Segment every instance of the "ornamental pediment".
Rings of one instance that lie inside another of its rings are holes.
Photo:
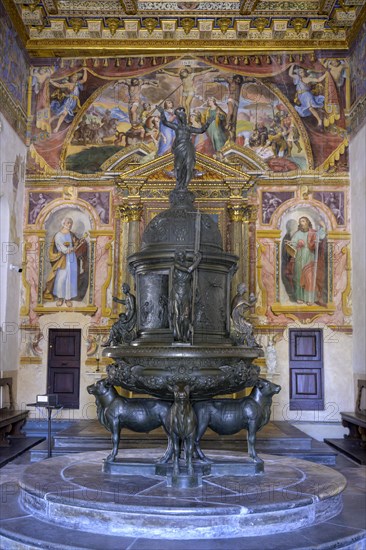
[[[228,182],[247,184],[251,176],[244,171],[239,163],[234,166],[230,166],[225,160],[224,155],[220,161],[199,153],[196,153],[196,160],[195,173],[192,180],[192,184],[202,182]],[[125,164],[118,177],[122,183],[140,182],[142,184],[149,182],[165,182],[174,184],[175,180],[174,175],[174,155],[170,153],[141,165],[129,167]],[[113,172],[117,172],[118,164],[114,165]]]

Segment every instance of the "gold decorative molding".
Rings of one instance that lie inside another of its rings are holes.
[[[327,306],[311,305],[301,305],[297,304],[295,305],[291,305],[278,303],[274,303],[270,306],[272,311],[276,315],[280,315],[282,314],[298,323],[299,322],[307,324],[314,322],[318,318],[324,315],[333,315],[336,310],[336,306],[332,303],[328,303]]]
[[[326,306],[298,304],[294,305],[285,304],[277,303],[273,303],[271,306],[272,311],[276,314],[279,314],[289,312],[293,312],[310,313],[314,312],[319,313],[333,313],[337,310],[334,304],[329,304]]]
[[[77,195],[77,190],[75,186],[73,185],[65,185],[63,188],[62,193],[63,191],[63,199],[68,201],[75,200]]]
[[[287,327],[287,325],[286,325],[264,324],[266,325],[255,325],[255,329],[256,333],[264,334],[268,334],[274,336],[276,336],[276,341],[279,341],[281,335],[282,337],[284,332]]]
[[[350,240],[351,238],[351,234],[347,232],[333,231],[329,231],[327,234],[328,239],[335,240]]]
[[[120,20],[116,18],[107,18],[105,22],[110,31],[110,32],[113,37],[116,33],[116,32],[120,25]]]
[[[256,314],[261,315],[265,315],[267,308],[267,302],[268,296],[267,291],[263,284],[262,275],[263,266],[262,261],[262,255],[265,251],[265,247],[262,243],[258,243],[257,254],[257,282],[261,295],[261,305],[256,307]]]
[[[158,20],[155,18],[147,18],[143,20],[143,28],[144,26],[147,30],[149,34],[152,34],[154,30],[158,25]]]
[[[102,229],[98,230],[89,230],[88,232],[90,237],[92,238],[96,238],[99,236],[104,236],[113,237],[114,235],[114,231],[110,229]]]
[[[22,365],[31,364],[42,364],[42,359],[41,357],[25,356],[21,356],[20,359],[20,364]]]
[[[47,233],[46,230],[38,230],[26,229],[23,231],[24,235],[35,236],[39,237],[40,238],[45,238]]]
[[[333,331],[341,332],[347,334],[351,334],[353,333],[353,329],[352,325],[327,325],[327,327]]]
[[[111,241],[105,245],[105,249],[108,253],[108,258],[106,262],[107,268],[107,274],[106,279],[102,286],[101,299],[101,315],[105,317],[110,317],[112,313],[111,308],[107,307],[107,292],[112,278],[113,264],[113,247]]]
[[[278,230],[270,229],[268,230],[257,230],[256,232],[257,238],[277,239],[280,239],[281,237],[281,230]]]
[[[307,52],[314,49],[314,41],[307,39],[301,41],[297,38],[283,40],[269,39],[257,40],[242,40],[235,37],[234,39],[206,40],[195,39],[184,41],[179,41],[166,39],[157,41],[140,39],[132,41],[127,39],[116,41],[116,39],[46,39],[30,39],[27,43],[27,50],[32,57],[73,57],[77,51],[79,57],[121,57],[121,55],[140,56],[152,55],[158,56],[184,54],[208,53],[227,54],[241,56],[245,53],[250,54],[269,52]],[[333,34],[332,38],[316,42],[323,51],[328,50],[348,51],[347,39],[341,38],[335,42]]]
[[[52,313],[66,312],[81,313],[87,315],[94,315],[97,311],[98,308],[95,306],[79,306],[71,307],[63,306],[57,307],[55,306],[45,307],[41,305],[37,305],[37,306],[33,308],[33,311],[41,315]]]
[[[332,167],[339,161],[341,156],[345,153],[346,147],[348,147],[349,142],[347,137],[344,137],[343,141],[340,144],[331,154],[324,162],[319,168],[319,170],[323,170],[325,171]],[[346,130],[344,130],[344,134],[346,134]]]
[[[266,368],[267,364],[266,363],[266,359],[263,357],[259,357],[253,360],[253,364],[258,366],[262,369]]]
[[[221,18],[217,20],[217,23],[222,33],[225,34],[231,25],[232,24],[232,20],[228,18]]]
[[[341,252],[346,255],[346,264],[345,268],[346,274],[346,285],[345,289],[342,293],[342,310],[345,316],[352,316],[352,307],[349,305],[351,300],[351,257],[350,248],[348,245],[342,248]]]
[[[140,196],[141,189],[143,186],[143,184],[139,182],[134,182],[132,183],[126,180],[125,185],[128,191],[128,194],[129,198],[139,198]]]

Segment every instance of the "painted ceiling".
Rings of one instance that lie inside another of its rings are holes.
[[[177,1],[157,0],[153,1],[117,0],[3,0],[5,7],[30,55],[34,57],[54,57],[73,56],[76,51],[79,56],[137,54],[160,54],[175,49],[183,53],[234,50],[238,53],[263,50],[280,51],[319,49],[330,49],[347,50],[360,29],[366,15],[366,0],[307,0],[301,1],[279,0],[225,0]]]

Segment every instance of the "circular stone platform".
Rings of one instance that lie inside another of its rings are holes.
[[[103,473],[102,464],[107,452],[99,451],[59,457],[33,464],[26,469],[20,481],[20,503],[25,512],[38,519],[62,527],[75,528],[80,531],[128,537],[145,537],[151,539],[208,539],[259,536],[286,532],[323,522],[339,514],[342,508],[342,492],[347,484],[342,475],[328,467],[303,460],[262,455],[265,462],[265,471],[261,474],[248,476],[212,475],[204,477],[201,488],[180,490],[167,487],[164,477],[148,475],[119,476]],[[160,456],[161,450],[120,450],[119,458],[146,461],[147,457],[152,461]],[[211,450],[209,457],[218,460],[238,460],[242,454]]]

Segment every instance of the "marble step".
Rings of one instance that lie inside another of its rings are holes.
[[[317,441],[286,422],[268,422],[268,424],[257,434],[257,451],[263,453],[271,453],[281,456],[290,456],[310,460],[322,464],[331,465],[335,464],[336,451],[323,443]],[[54,434],[52,456],[111,449],[111,441],[109,432],[101,426],[97,420],[82,420],[74,422],[70,427]],[[221,436],[208,429],[201,442],[203,450],[227,450],[247,453],[246,430],[230,436]],[[122,430],[120,448],[130,449],[159,447],[163,449],[167,443],[167,436],[161,428],[146,434],[137,433],[129,430]],[[47,443],[45,442],[31,450],[31,461],[41,460],[47,456]]]

